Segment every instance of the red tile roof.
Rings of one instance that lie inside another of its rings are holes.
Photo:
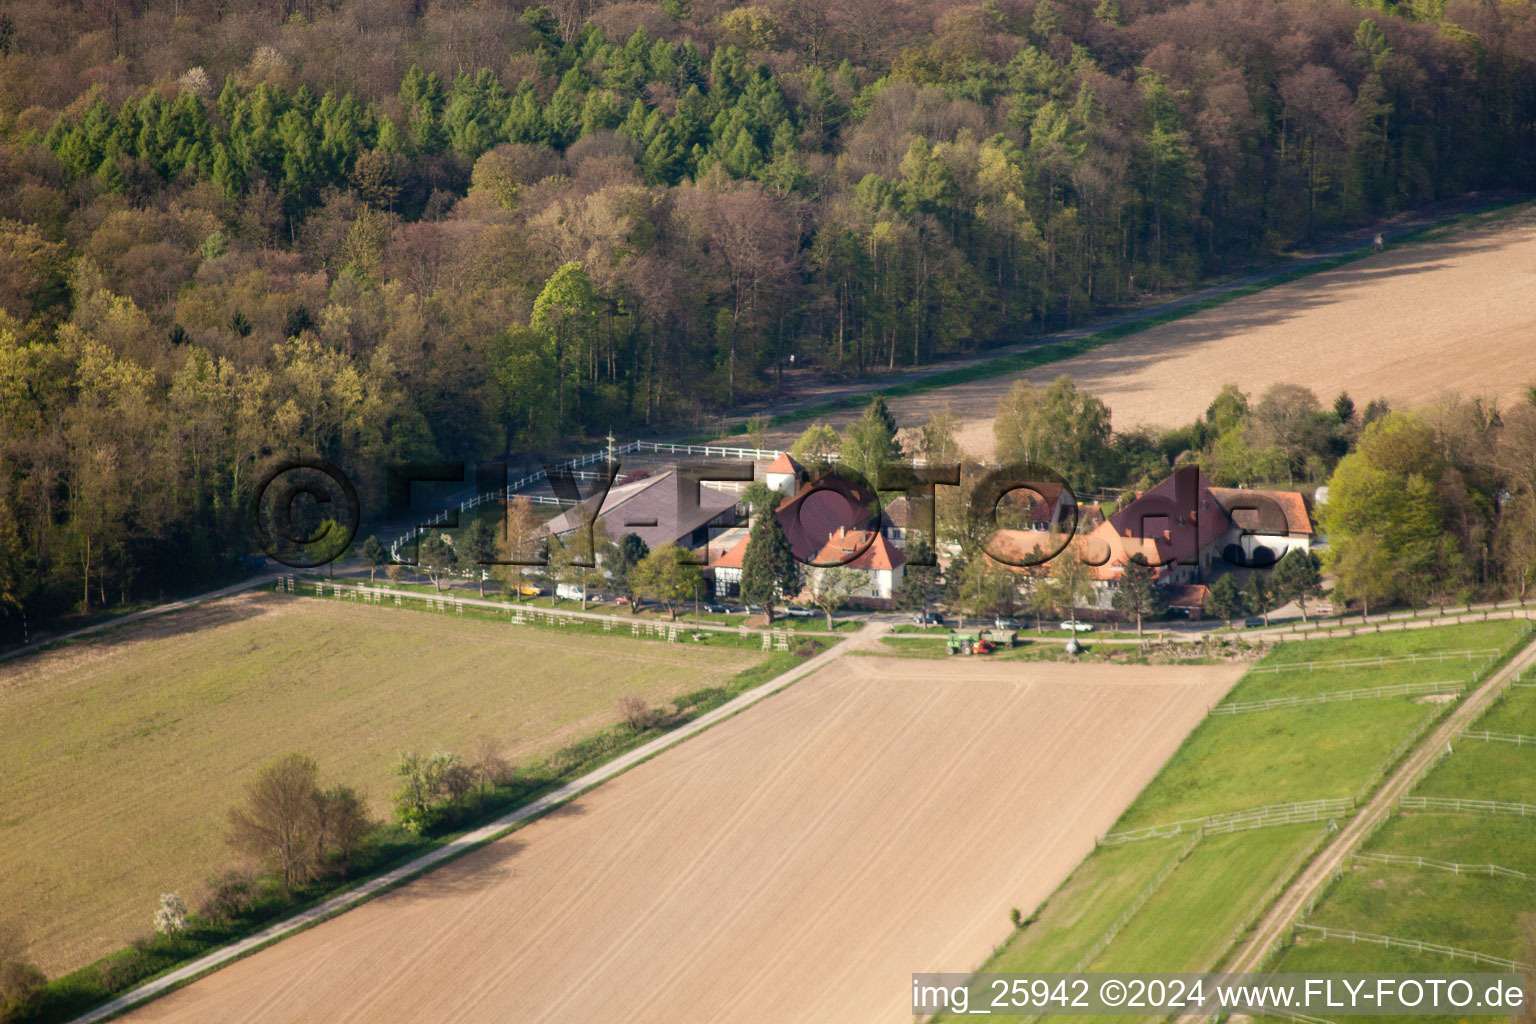
[[[1203,609],[1205,601],[1209,593],[1208,587],[1200,584],[1177,584],[1166,587],[1167,605],[1172,608]]]
[[[846,568],[865,570],[890,570],[905,564],[906,556],[877,531],[841,530],[830,538],[812,561],[819,566],[826,567],[840,564]]]
[[[838,530],[846,528],[862,529],[871,525],[875,495],[833,473],[827,473],[815,481],[802,485],[795,494],[782,500],[777,510],[784,531],[796,556],[805,561],[812,560]]]
[[[1112,561],[1124,562],[1133,552],[1132,547],[1141,547],[1152,564],[1173,567],[1172,563],[1195,564],[1199,554],[1229,528],[1230,523],[1221,505],[1211,494],[1209,481],[1197,467],[1182,467],[1169,477],[1114,514],[1106,523],[1093,531],[1093,535],[1108,543]],[[1133,543],[1139,540],[1151,541],[1152,549]]]
[[[786,452],[781,452],[775,461],[767,468],[766,473],[775,474],[784,474],[797,475],[803,472],[803,467]]]
[[[714,568],[742,568],[744,563],[744,556],[750,539],[750,535],[743,537],[727,551],[709,564]]]
[[[1211,487],[1210,491],[1234,524],[1252,532],[1276,535],[1311,535],[1314,531],[1303,494],[1296,492]]]

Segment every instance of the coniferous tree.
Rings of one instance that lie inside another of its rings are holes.
[[[770,624],[773,620],[775,601],[793,595],[798,588],[800,568],[776,514],[756,516],[749,531],[749,541],[743,558],[741,593],[745,603],[763,606]]]
[[[1136,618],[1138,636],[1142,635],[1143,619],[1161,614],[1165,604],[1161,587],[1156,583],[1156,571],[1148,563],[1144,555],[1138,552],[1130,557],[1123,570],[1112,598],[1113,607],[1124,616]]]

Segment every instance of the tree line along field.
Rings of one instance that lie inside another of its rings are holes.
[[[510,625],[504,622],[252,593],[121,628],[105,635],[0,665],[0,796],[1,904],[19,915],[32,944],[29,955],[51,975],[76,967],[147,932],[159,893],[179,891],[191,901],[208,874],[238,859],[223,843],[226,815],[259,765],[286,751],[302,751],[318,759],[323,777],[360,788],[377,817],[388,817],[394,758],[404,750],[469,752],[482,735],[497,738],[514,764],[525,764],[617,721],[616,698],[631,691],[654,703],[723,682],[762,659],[762,652],[653,642]]]
[[[1536,817],[1463,810],[1399,807],[1366,841],[1303,922],[1308,925],[1437,944],[1527,963],[1536,962],[1536,937],[1530,916],[1536,909]],[[1482,740],[1463,734],[1411,792],[1410,798],[1457,798],[1531,804],[1536,798],[1536,746]],[[1423,972],[1460,970],[1501,972],[1502,968],[1423,951],[1325,937],[1302,928],[1272,964],[1279,971]],[[1507,689],[1468,729],[1508,736],[1536,736],[1536,681],[1529,673]],[[1452,1017],[1424,1017],[1425,1021],[1452,1021]]]
[[[1214,969],[1279,890],[1327,837],[1327,814],[1318,819],[1201,835],[1193,823],[1152,837],[1099,845],[980,969],[987,972],[1098,971],[1201,971]],[[1446,713],[1451,705],[1404,696],[1206,717],[1113,827],[1110,834],[1269,805],[1325,798],[1364,799],[1411,740]],[[1255,668],[1429,651],[1495,647],[1507,652],[1530,635],[1524,622],[1492,622],[1426,629],[1418,633],[1293,642],[1275,648]],[[1423,662],[1315,672],[1293,667],[1276,673],[1248,672],[1223,703],[1316,691],[1319,676],[1329,690],[1417,681]],[[1344,971],[1326,949],[1307,968]],[[1474,663],[1483,679],[1493,665]]]
[[[873,1024],[907,1017],[906,975],[916,964],[963,972],[1008,932],[1008,906],[1038,901],[1071,869],[1210,704],[1229,688],[1241,668],[1001,664],[969,659],[936,676],[923,661],[847,658],[615,778],[560,809],[389,894],[255,954],[129,1014],[128,1021],[416,1021],[424,1019],[617,1020],[636,1022],[832,1020]]]

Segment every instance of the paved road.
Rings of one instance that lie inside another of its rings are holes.
[[[1461,729],[1475,719],[1517,674],[1536,663],[1536,641],[1531,642],[1454,709],[1407,757],[1401,766],[1386,779],[1373,798],[1337,834],[1279,896],[1275,904],[1259,922],[1252,936],[1225,971],[1233,973],[1259,971],[1276,945],[1287,935],[1292,925],[1368,834],[1388,815],[1398,799],[1407,793]],[[1203,1015],[1189,1015],[1179,1020],[1189,1022],[1203,1019]]]
[[[874,644],[887,628],[882,624],[870,623],[838,644],[690,722],[513,811],[433,851],[298,914],[136,988],[74,1020],[73,1024],[101,1021],[162,994],[326,918],[339,914],[383,891],[499,837],[515,827],[577,797],[584,792],[816,672],[854,650]]]

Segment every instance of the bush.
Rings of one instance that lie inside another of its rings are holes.
[[[240,869],[229,869],[209,878],[207,883],[208,891],[200,903],[198,910],[201,915],[214,923],[225,923],[250,908],[257,896],[253,877],[250,872]]]
[[[319,788],[318,767],[312,758],[295,753],[278,758],[262,768],[247,789],[246,805],[231,810],[228,843],[240,852],[258,860],[280,877],[286,892],[320,875],[328,868],[349,864],[370,824],[360,798],[348,787]]]
[[[620,697],[617,704],[618,713],[623,721],[635,732],[641,732],[655,725],[659,717],[658,712],[637,695],[630,693]]]
[[[445,752],[422,755],[414,751],[408,751],[399,756],[394,773],[403,780],[394,797],[395,815],[398,823],[411,834],[422,835],[444,822],[457,821],[462,810],[461,799],[473,787],[474,773],[462,764],[457,755]]]
[[[104,992],[113,993],[121,991],[133,985],[146,974],[143,954],[136,949],[133,953],[113,957],[101,961],[97,966],[97,973],[100,984]]]

